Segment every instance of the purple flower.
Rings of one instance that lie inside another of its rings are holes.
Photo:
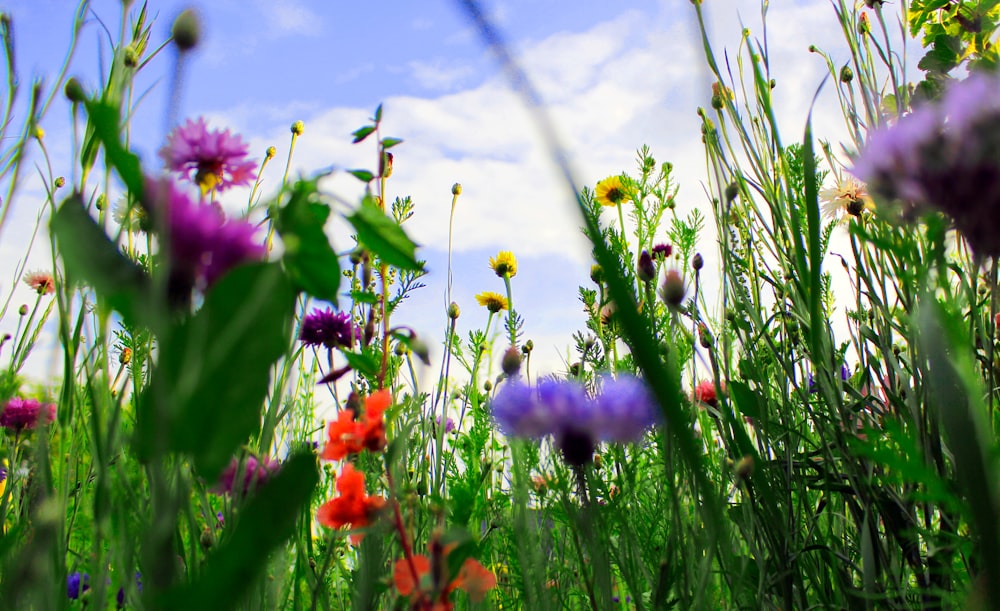
[[[68,598],[75,600],[78,599],[81,594],[89,589],[89,576],[87,573],[73,572],[67,576],[67,592]]]
[[[147,205],[155,219],[155,209],[162,204],[166,206],[171,244],[170,254],[174,268],[172,282],[176,291],[181,292],[197,286],[207,288],[233,267],[242,263],[262,259],[268,254],[262,243],[255,238],[256,226],[243,220],[227,219],[220,209],[213,205],[203,205],[194,202],[171,182],[166,180],[148,180],[146,184]]]
[[[652,254],[654,258],[663,259],[670,257],[673,251],[672,245],[664,243],[660,243],[653,246],[652,250]]]
[[[341,347],[349,349],[353,347],[355,340],[361,337],[362,329],[357,325],[353,324],[349,313],[345,312],[336,313],[329,307],[324,310],[315,309],[303,318],[299,339],[308,346],[324,346],[328,348],[334,348]]]
[[[273,460],[262,461],[250,454],[242,464],[234,457],[222,473],[213,491],[230,494],[234,493],[241,494],[253,491],[265,484],[267,480],[279,467],[278,462]],[[242,473],[243,481],[241,485],[236,485],[237,473]]]
[[[455,430],[455,423],[452,418],[448,417],[445,421],[444,430],[445,428],[445,433],[449,433]],[[441,424],[441,417],[439,416],[436,421],[438,426],[442,425]]]
[[[975,73],[966,79],[950,86],[938,104],[919,108],[890,127],[873,132],[866,146],[855,159],[852,174],[867,182],[870,191],[891,200],[900,200],[913,211],[938,210],[948,215],[968,240],[978,256],[1000,256],[1000,231],[996,211],[1000,205],[1000,78],[982,73]]]
[[[119,589],[116,595],[117,608],[122,609],[124,606],[126,594],[125,587],[123,586],[119,588]],[[136,571],[135,575],[135,579],[138,592],[142,593],[143,588],[141,580],[141,573]]]
[[[160,150],[160,155],[171,170],[180,173],[186,178],[199,185],[205,193],[214,190],[223,191],[233,186],[246,185],[256,178],[256,162],[246,159],[248,152],[248,145],[242,141],[241,137],[231,135],[229,131],[209,130],[203,117],[195,121],[187,120],[183,126],[178,126],[168,135],[167,144]]]
[[[17,431],[35,428],[39,421],[43,420],[50,423],[56,418],[56,406],[52,404],[44,404],[35,399],[15,397],[9,400],[0,414],[0,426]]]
[[[818,388],[816,386],[816,382],[814,374],[810,371],[808,374],[808,385],[810,393],[814,393],[818,392]],[[850,370],[845,363],[841,368],[841,377],[842,381],[846,382],[850,376]]]
[[[614,378],[607,376],[603,380],[602,391],[597,397],[593,406],[590,426],[596,440],[612,442],[635,442],[640,440],[647,429],[660,421],[660,413],[656,403],[645,383],[638,379],[630,376],[621,376]]]

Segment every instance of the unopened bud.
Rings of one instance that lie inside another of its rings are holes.
[[[699,342],[702,347],[707,349],[712,347],[713,342],[713,337],[707,326],[703,324],[699,324],[698,329]]]
[[[107,199],[106,195],[102,193],[97,198],[95,204],[97,210],[100,211],[105,209],[107,205]]]
[[[21,317],[26,316],[28,313],[29,309],[27,304],[22,304],[19,308],[18,312]]]
[[[450,302],[447,312],[449,319],[454,320],[458,319],[461,313],[460,308],[456,302]]]
[[[133,352],[131,348],[126,347],[120,352],[119,358],[120,364],[125,365],[129,364],[132,359]]]
[[[386,178],[391,177],[393,170],[393,162],[394,158],[392,153],[388,152],[384,152],[382,156],[382,161],[380,164],[379,173],[381,177]]]
[[[39,126],[35,126],[32,132],[33,137],[40,141],[44,139],[45,133],[44,129]]]
[[[139,61],[139,57],[135,49],[131,44],[124,49],[123,54],[123,62],[126,67],[130,68],[134,68],[138,65]]]
[[[686,292],[685,282],[677,270],[668,270],[661,288],[660,295],[664,302],[671,306],[678,307],[683,303]]]
[[[700,253],[696,253],[692,260],[692,266],[694,270],[699,271],[704,267],[704,261],[702,256]]]
[[[273,146],[270,146],[266,149],[265,154],[266,159],[270,159],[276,156],[276,147],[272,145]]]
[[[729,202],[733,201],[737,197],[739,193],[739,187],[738,183],[734,182],[727,185],[725,189],[725,193],[726,201]]]
[[[452,187],[451,191],[453,195],[460,195],[462,192],[462,185],[459,183],[455,183]]]
[[[505,352],[501,361],[501,367],[504,373],[509,377],[513,377],[519,373],[521,364],[521,356],[516,346],[510,346]]]
[[[64,186],[66,181],[64,177],[60,176],[61,177],[57,177],[54,181],[54,185],[56,189],[60,188]]]
[[[484,383],[484,391],[488,393],[492,390],[493,386],[492,382],[490,380],[486,380]]]
[[[81,84],[77,78],[71,77],[66,83],[64,87],[64,93],[68,100],[74,103],[80,103],[84,102],[86,98],[86,94]]]
[[[304,122],[300,120],[294,122],[291,126],[290,130],[293,135],[297,136],[301,136],[304,131]]]
[[[430,365],[429,352],[429,348],[425,342],[414,334],[410,341],[410,347],[425,365]]]
[[[841,68],[839,77],[842,83],[849,83],[854,79],[854,74],[852,70],[849,66],[846,65]]]
[[[753,457],[750,455],[746,455],[739,460],[735,465],[734,470],[738,478],[745,479],[753,474],[755,465]]]
[[[601,284],[604,278],[604,273],[603,268],[599,265],[596,264],[592,266],[590,276],[593,282],[597,284]]]
[[[656,270],[651,255],[647,250],[643,250],[640,254],[637,266],[637,275],[640,281],[644,283],[652,282],[656,275]]]
[[[200,40],[201,36],[201,27],[200,20],[197,13],[192,9],[186,9],[180,13],[173,23],[171,30],[171,34],[175,44],[181,52],[186,52],[196,47]]]

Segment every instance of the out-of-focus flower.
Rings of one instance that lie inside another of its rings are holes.
[[[596,200],[600,205],[605,206],[612,207],[631,200],[631,196],[628,192],[620,176],[611,176],[597,183],[595,191]]]
[[[514,254],[509,251],[500,251],[496,257],[491,257],[489,261],[490,268],[495,272],[498,277],[502,278],[507,277],[511,278],[517,275],[517,262]]]
[[[124,586],[121,586],[116,595],[117,608],[121,609],[124,607],[126,595],[126,591]],[[142,593],[143,589],[143,585],[141,579],[141,573],[136,571],[135,576],[136,585],[138,593]]]
[[[712,380],[704,380],[696,385],[693,394],[694,400],[714,408],[718,406],[718,398],[715,385]]]
[[[875,207],[864,185],[856,179],[850,176],[843,176],[836,181],[834,186],[823,189],[819,192],[822,215],[828,219],[835,220],[849,216],[860,217],[863,211],[867,210],[872,211]]]
[[[31,398],[14,397],[7,402],[0,414],[0,426],[17,431],[34,428],[41,420],[50,423],[55,420],[56,412],[56,405],[43,403]]]
[[[637,266],[637,276],[641,282],[651,282],[656,276],[656,270],[652,256],[647,250],[642,250],[639,256]]]
[[[48,295],[53,293],[55,289],[54,279],[52,273],[41,271],[34,271],[26,274],[23,279],[26,284],[39,295]]]
[[[895,125],[875,131],[855,160],[852,173],[867,184],[872,192],[885,198],[902,202],[908,211],[938,210],[951,217],[957,229],[966,237],[976,254],[985,257],[1000,255],[1000,226],[996,212],[1000,205],[1000,77],[978,72],[964,80],[953,84],[944,93],[939,104],[926,105],[899,120]]]
[[[451,417],[446,417],[444,427],[445,433],[449,433],[455,430],[456,427],[455,422]],[[441,419],[440,415],[437,419],[437,425],[440,426],[441,424]]]
[[[818,392],[815,377],[813,373],[809,371],[808,376],[808,388],[810,393]],[[846,364],[841,366],[840,375],[842,381],[847,381],[850,376],[850,371]]]
[[[442,552],[432,556],[434,561],[422,554],[397,560],[393,569],[393,582],[401,596],[413,598],[413,608],[425,608],[443,611],[453,608],[448,596],[455,590],[461,589],[467,592],[473,603],[481,602],[488,591],[497,585],[495,574],[473,558],[466,558],[454,580],[449,577],[447,563],[447,555],[454,548],[453,544],[445,546]],[[431,567],[434,562],[442,566]]]
[[[380,497],[366,495],[364,484],[364,474],[356,470],[351,463],[346,463],[336,483],[336,488],[339,495],[327,502],[318,509],[317,520],[326,527],[337,529],[348,525],[353,529],[363,528],[372,522],[385,505],[385,500]],[[355,543],[361,541],[362,535],[354,535],[351,540]]]
[[[5,457],[0,463],[0,498],[2,498],[6,488],[8,476],[9,466],[8,460]]]
[[[645,431],[659,421],[660,415],[655,401],[646,384],[638,378],[627,376],[612,377],[606,376],[603,380],[601,392],[596,396],[591,426],[598,440],[612,442],[635,442],[641,439]]]
[[[653,246],[652,250],[652,254],[654,258],[663,259],[670,257],[673,253],[673,249],[672,245],[665,243],[661,243]]]
[[[478,294],[475,297],[480,306],[486,307],[491,313],[498,313],[499,311],[508,309],[508,302],[506,297],[494,292],[486,291]]]
[[[349,455],[359,453],[366,449],[373,452],[378,452],[385,448],[386,442],[383,415],[391,404],[391,393],[387,390],[381,390],[369,396],[365,402],[365,412],[360,419],[355,419],[355,413],[350,409],[341,409],[337,419],[330,422],[327,429],[327,442],[319,457],[325,460],[340,460]]]
[[[231,459],[230,463],[222,473],[218,483],[215,488],[217,492],[229,494],[247,494],[257,490],[266,483],[267,479],[279,469],[279,463],[274,460],[261,460],[250,454],[242,463],[235,458]],[[243,474],[243,484],[237,485],[236,480],[238,472]]]
[[[67,576],[67,595],[69,599],[77,600],[85,591],[89,590],[89,574],[77,572],[73,572]]]
[[[362,334],[361,328],[352,322],[350,314],[346,312],[335,313],[331,307],[324,310],[315,309],[303,318],[299,339],[308,346],[324,346],[328,348],[336,348],[341,347],[349,349],[353,347],[356,339],[360,339]]]
[[[231,135],[230,131],[209,130],[203,117],[193,121],[189,118],[184,125],[176,127],[168,136],[166,144],[159,153],[170,169],[199,185],[204,193],[214,190],[221,192],[233,186],[248,185],[255,179],[256,162],[247,159],[248,145],[238,136]]]
[[[149,181],[146,185],[146,206],[152,217],[156,218],[155,210],[161,205],[166,206],[171,244],[170,253],[173,264],[171,284],[174,290],[181,291],[200,285],[206,289],[230,269],[241,263],[262,259],[267,255],[266,247],[255,238],[256,226],[243,220],[228,219],[216,206],[195,203],[168,180]]]

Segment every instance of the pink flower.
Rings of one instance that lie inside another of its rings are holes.
[[[214,190],[223,191],[233,186],[246,185],[255,179],[256,162],[246,159],[248,152],[248,144],[244,143],[240,136],[231,135],[229,131],[209,130],[203,117],[195,121],[188,119],[183,126],[176,127],[168,136],[166,145],[159,153],[171,170],[182,174],[189,180],[199,185],[205,193]]]
[[[222,473],[219,481],[213,490],[217,492],[230,494],[234,493],[243,494],[254,491],[265,483],[269,477],[279,469],[279,463],[274,460],[259,461],[254,455],[249,455],[242,464],[234,457]],[[241,485],[236,485],[237,473],[243,473],[243,481]]]
[[[40,271],[34,271],[26,274],[23,279],[25,283],[40,295],[47,295],[53,293],[55,289],[54,279],[51,273]]]
[[[44,420],[49,423],[55,420],[56,412],[56,406],[52,404],[44,404],[35,399],[15,397],[9,400],[0,414],[0,426],[17,431],[34,428],[40,420]]]

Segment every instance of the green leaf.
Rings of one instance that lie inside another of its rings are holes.
[[[214,481],[237,449],[260,426],[261,410],[268,391],[271,366],[287,351],[290,342],[295,291],[277,263],[259,263],[235,268],[212,286],[199,312],[176,325],[160,342],[160,359],[153,382],[140,398],[136,430],[135,447],[140,456],[148,455],[152,448],[162,447],[161,437],[166,436],[168,449],[191,455],[200,474],[208,481]],[[160,430],[165,423],[169,430]]]
[[[375,293],[368,291],[351,290],[350,295],[353,302],[367,304],[376,304],[378,299]]]
[[[374,118],[375,123],[379,123],[381,122],[382,114],[382,104],[379,104],[376,109],[375,111]]]
[[[354,176],[363,182],[367,183],[372,181],[374,179],[374,175],[371,171],[360,169],[354,169],[352,170],[347,170],[348,173]]]
[[[93,288],[99,297],[107,301],[111,308],[120,313],[127,325],[140,324],[149,325],[153,309],[150,300],[150,279],[140,267],[125,257],[86,211],[80,194],[73,194],[64,201],[52,219],[50,229],[56,240],[59,252],[68,276],[82,279]]]
[[[405,140],[397,138],[387,137],[382,140],[382,144],[383,150],[387,150],[403,142]]]
[[[93,126],[96,136],[104,146],[107,162],[115,169],[125,185],[134,196],[141,199],[144,188],[144,180],[138,157],[123,147],[119,138],[120,134],[120,118],[118,109],[112,105],[96,101],[85,101],[85,105],[89,119],[89,124]]]
[[[359,143],[363,141],[371,134],[375,131],[375,126],[365,126],[353,132],[352,135],[354,136],[353,143]]]
[[[764,400],[758,393],[750,388],[746,383],[736,380],[730,380],[728,384],[728,388],[732,397],[741,413],[745,416],[759,420],[763,411]]]
[[[422,264],[415,259],[416,244],[410,240],[400,225],[378,208],[370,196],[364,199],[361,206],[347,218],[356,230],[359,243],[376,255],[385,263],[403,270],[419,271],[423,269]]]
[[[336,305],[342,277],[338,257],[332,248],[323,227],[330,215],[329,205],[318,201],[317,178],[308,180],[299,180],[291,188],[291,196],[287,204],[278,211],[276,228],[285,246],[283,261],[289,276],[298,288],[318,299],[328,301]]]
[[[296,521],[308,506],[319,479],[315,457],[310,453],[303,452],[291,456],[241,511],[238,523],[230,539],[213,552],[202,567],[194,573],[197,577],[194,581],[178,586],[164,595],[156,607],[168,609],[234,609],[239,607],[250,589],[254,587],[269,564],[271,552],[280,546],[294,534]]]
[[[353,370],[365,376],[373,377],[378,375],[380,368],[380,364],[377,357],[371,352],[367,352],[358,353],[346,351],[341,352]]]

